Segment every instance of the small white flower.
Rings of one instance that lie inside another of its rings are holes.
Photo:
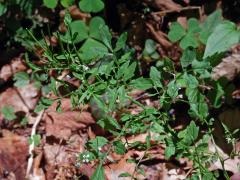
[[[98,147],[98,150],[101,151],[103,149],[100,147]]]
[[[86,158],[89,158],[91,156],[88,154],[87,153]]]

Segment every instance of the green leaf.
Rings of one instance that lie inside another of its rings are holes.
[[[189,19],[188,20],[188,34],[189,32],[193,33],[197,33],[202,29],[199,27],[199,23],[197,19],[195,18],[191,18]]]
[[[89,141],[89,145],[93,150],[98,151],[99,151],[99,147],[100,148],[107,144],[108,142],[109,141],[105,138],[101,136],[96,136],[96,138]]]
[[[167,159],[168,159],[175,154],[176,149],[172,144],[171,146],[167,146],[164,153],[166,158]]]
[[[192,62],[192,68],[194,72],[195,73],[199,74],[199,78],[203,79],[206,78],[210,78],[211,76],[210,72],[209,71],[211,70],[211,66],[209,61],[205,60],[201,61],[199,61],[195,59]]]
[[[110,49],[112,52],[112,46],[111,42],[112,36],[110,31],[107,25],[103,25],[105,26],[100,27],[101,40],[104,44],[104,45]]]
[[[100,27],[104,26],[105,24],[105,23],[104,19],[98,16],[96,16],[92,18],[89,24],[89,36],[98,40],[101,40]]]
[[[194,121],[191,121],[189,125],[188,125],[186,129],[183,130],[178,133],[178,137],[182,139],[178,144],[178,148],[183,149],[193,144],[196,139],[197,139],[199,132],[199,127],[197,127]]]
[[[53,99],[49,99],[44,97],[42,97],[38,103],[34,111],[35,112],[39,112],[47,108],[53,104],[54,100]]]
[[[199,83],[195,76],[194,76],[190,74],[184,73],[183,78],[184,78],[186,82],[186,86],[189,88],[197,88],[199,84]]]
[[[232,46],[238,43],[239,41],[240,33],[235,24],[229,21],[225,21],[227,22],[218,25],[208,39],[206,47],[203,58],[206,58],[215,54],[215,53],[219,53],[223,52],[227,50]]]
[[[29,138],[29,144],[34,144],[35,147],[39,146],[41,142],[41,136],[39,134],[35,134]]]
[[[175,22],[170,26],[170,30],[168,34],[168,37],[172,42],[176,42],[180,40],[186,33],[184,29],[179,23]]]
[[[128,69],[124,69],[124,71],[123,80],[126,81],[133,77],[135,73],[135,71],[137,64],[138,63],[134,62],[128,67],[126,68]]]
[[[186,94],[190,103],[189,102],[190,106],[189,114],[193,117],[199,118],[200,120],[204,120],[208,115],[208,106],[203,95],[201,94],[197,88],[187,88],[186,90]]]
[[[150,72],[150,77],[156,87],[160,87],[161,88],[162,87],[161,78],[161,74],[157,69],[156,67],[151,67]]]
[[[144,52],[142,53],[150,55],[151,54],[155,52],[156,50],[156,43],[151,39],[147,39],[145,42]]]
[[[62,0],[60,1],[62,6],[66,8],[74,4],[74,0]]]
[[[187,127],[187,136],[191,139],[192,143],[197,139],[199,131],[199,127],[197,127],[194,121],[191,121],[190,125]]]
[[[187,49],[189,47],[197,48],[199,44],[196,37],[195,38],[195,34],[192,32],[188,32],[181,41],[180,43],[180,47],[183,49]]]
[[[196,57],[196,53],[195,50],[193,50],[188,48],[186,49],[185,49],[183,53],[181,58],[180,59],[181,64],[183,68],[185,68],[189,66]]]
[[[216,82],[216,84],[214,86],[213,90],[210,91],[208,95],[209,99],[212,101],[214,108],[220,108],[222,103],[222,97],[225,93],[225,92],[220,84],[221,83]]]
[[[120,37],[118,38],[115,49],[113,50],[116,52],[122,49],[126,46],[127,36],[127,32],[123,32],[125,33],[122,33]]]
[[[104,8],[104,2],[103,4],[102,0],[80,0],[79,5],[80,9],[84,12],[92,12],[96,13],[102,11]]]
[[[117,177],[131,177],[131,174],[130,174],[126,172],[127,173],[122,173]]]
[[[131,81],[130,85],[138,89],[142,90],[146,90],[150,88],[152,88],[152,81],[150,79],[141,77],[137,79]]]
[[[206,44],[208,39],[208,38],[213,31],[220,22],[222,22],[222,17],[221,10],[216,10],[216,11],[209,15],[202,25],[201,24],[202,31],[200,33],[200,39],[202,43]]]
[[[28,74],[25,72],[19,72],[15,74],[13,80],[15,81],[14,86],[19,87],[23,87],[27,85],[28,84],[29,84],[30,79]]]
[[[100,163],[94,172],[90,179],[93,180],[105,180],[104,171],[104,170],[101,163]]]
[[[120,141],[115,141],[113,142],[114,150],[117,154],[124,155],[126,153],[126,149],[124,144]]]
[[[75,20],[77,21],[72,21],[69,26],[68,29],[68,30],[64,36],[61,36],[63,41],[69,43],[78,43],[88,38],[88,28],[84,22],[80,20]]]
[[[2,106],[1,112],[6,120],[12,121],[13,120],[17,118],[14,112],[14,108],[11,106],[4,106],[3,108]]]
[[[79,51],[80,53],[80,57],[83,61],[85,63],[89,63],[93,60],[95,60],[101,58],[106,54],[108,53],[108,49],[101,43],[93,39],[89,38],[88,38],[81,47]]]
[[[124,74],[129,65],[129,61],[126,61],[125,63],[120,66],[117,72],[116,77],[118,79],[120,79]]]
[[[171,81],[168,85],[167,88],[168,86],[167,93],[170,97],[174,99],[175,98],[178,96],[178,89],[179,91],[178,87],[179,88],[176,82],[175,81]]]
[[[0,4],[0,16],[1,16],[6,13],[7,9],[7,6],[5,4],[1,3]]]
[[[52,9],[55,8],[56,8],[57,4],[58,4],[58,0],[43,0],[43,2],[44,6],[45,6]]]

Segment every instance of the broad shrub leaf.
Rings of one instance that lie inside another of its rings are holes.
[[[229,21],[227,21],[223,23],[218,25],[208,39],[206,47],[203,58],[206,58],[213,55],[217,53],[221,53],[227,50],[232,46],[238,43],[239,41],[240,33],[235,24]]]
[[[102,11],[104,7],[104,2],[103,4],[102,0],[80,0],[79,5],[80,9],[84,12],[91,12],[96,13]]]
[[[181,59],[180,57],[180,62],[183,68],[185,68],[189,66],[189,64],[190,66],[192,62],[196,57],[196,51],[188,48],[183,52]]]

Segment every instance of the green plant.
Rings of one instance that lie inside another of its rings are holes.
[[[211,70],[220,60],[222,54],[234,44],[238,42],[240,33],[233,23],[221,20],[221,13],[217,11],[208,17],[206,21],[201,24],[195,19],[188,19],[188,27],[187,31],[179,23],[173,23],[168,34],[170,41],[179,42],[183,52],[180,59],[181,67],[177,69],[171,60],[166,57],[150,68],[149,74],[143,77],[139,74],[140,66],[134,58],[134,49],[129,48],[126,44],[127,37],[126,33],[121,34],[119,38],[114,39],[109,29],[102,18],[94,16],[88,25],[81,21],[72,21],[70,15],[66,14],[64,21],[69,30],[64,34],[54,33],[59,40],[61,50],[55,50],[46,43],[36,41],[44,50],[43,56],[49,60],[42,66],[37,66],[28,61],[28,65],[34,70],[34,76],[39,77],[44,71],[45,77],[44,82],[49,84],[49,88],[59,98],[51,99],[42,97],[35,111],[40,111],[50,106],[56,100],[61,107],[60,101],[62,97],[70,97],[73,108],[85,103],[90,103],[92,111],[100,126],[113,135],[111,140],[98,136],[86,144],[87,151],[79,155],[79,162],[86,163],[94,161],[99,163],[91,179],[104,179],[104,163],[109,153],[114,152],[121,155],[126,153],[131,148],[137,148],[144,149],[146,153],[154,145],[162,143],[166,144],[165,155],[168,159],[174,156],[178,158],[185,157],[193,161],[194,165],[191,179],[217,179],[217,175],[207,169],[210,163],[219,158],[224,166],[222,159],[218,152],[208,152],[208,141],[215,142],[212,133],[214,120],[210,110],[221,108],[224,103],[222,97],[227,95],[225,91],[226,85],[220,81],[211,80]],[[187,118],[188,116],[191,120],[187,126],[179,132],[170,125],[177,120],[171,108],[177,103],[183,103],[189,106]],[[135,89],[145,90],[148,95],[159,101],[160,108],[149,107],[129,94]],[[139,134],[140,133],[148,133],[145,145],[139,142],[131,143],[122,141],[122,137]],[[71,77],[80,80],[80,86],[73,90],[67,82],[58,78],[66,69]],[[158,59],[155,43],[149,39],[146,43],[143,55]],[[142,108],[141,112],[135,115],[125,111],[132,103]],[[79,4],[88,12],[94,12],[93,4],[89,5],[83,0]],[[46,76],[50,71],[54,71],[56,75],[52,77]],[[60,84],[66,90],[63,95],[59,89]],[[98,0],[95,5],[99,5],[103,2]],[[107,151],[103,150],[103,146],[108,146]],[[224,172],[225,177],[229,179],[227,172]],[[152,132],[158,135],[152,138]],[[120,176],[129,176],[126,172]],[[205,50],[199,47],[206,45]],[[224,35],[219,35],[220,30]],[[227,132],[229,138],[231,134]],[[214,20],[218,19],[217,24]],[[135,176],[134,172],[131,176]]]

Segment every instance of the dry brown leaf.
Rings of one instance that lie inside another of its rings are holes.
[[[217,80],[222,77],[226,77],[228,80],[232,80],[239,74],[240,70],[240,55],[238,54],[232,54],[232,55],[225,58],[223,58],[221,63],[215,67],[214,68],[212,72],[212,79]]]
[[[30,84],[26,86],[18,89],[14,88],[10,88],[6,89],[3,93],[0,94],[0,110],[5,106],[11,106],[13,107],[15,112],[24,112],[26,113],[30,110],[28,109],[34,109],[34,108],[37,103],[39,96],[38,98],[38,93],[39,91],[35,88],[33,84]],[[0,123],[4,118],[0,111]]]
[[[21,71],[25,71],[27,69],[24,63],[23,62],[22,58],[18,57],[16,58],[14,58],[11,63],[3,66],[0,71],[0,79],[3,79],[5,81],[9,80],[15,73]]]
[[[209,151],[214,153],[218,152],[218,153],[224,161],[224,169],[233,173],[237,173],[239,172],[240,158],[240,157],[235,156],[235,157],[231,159],[228,154],[225,153],[221,148],[211,141],[209,141]],[[218,160],[214,162],[210,165],[209,170],[212,171],[219,169],[223,169],[222,164],[219,159]],[[223,135],[220,136],[223,137]]]
[[[19,136],[10,132],[6,130],[2,130],[2,134],[3,136],[0,140],[0,179],[4,178],[3,177],[3,172],[13,173],[12,174],[12,176],[15,176],[17,180],[18,179],[24,179],[25,177],[25,172],[27,164],[26,160],[28,155],[28,145],[27,138],[23,137],[24,136]]]
[[[129,152],[125,154],[124,157],[122,157],[118,163],[115,163],[105,166],[105,174],[107,178],[107,179],[112,180],[119,179],[119,177],[118,176],[123,173],[126,173],[133,174],[135,170],[136,164],[134,163],[129,163],[128,164],[127,159],[131,159],[135,152],[133,151],[127,151]],[[139,178],[143,178],[143,176],[136,173],[135,173],[138,177]],[[127,180],[132,178],[128,177],[127,178],[123,178],[121,179]]]
[[[86,128],[88,125],[96,123],[95,122],[95,121],[89,112],[69,111],[60,113],[56,112],[48,112],[46,118],[45,116],[46,128],[46,135],[49,136],[55,136],[56,138],[68,140],[72,133],[72,132],[77,130]]]
[[[40,168],[41,160],[42,162],[43,152],[40,152],[34,159],[34,165],[33,172],[31,175],[30,173],[29,180],[44,180],[46,179],[45,176],[44,172],[42,168]]]
[[[161,10],[165,10],[178,11],[181,7],[180,5],[171,0],[152,0],[154,1],[145,0],[146,3],[150,5],[148,6],[150,6],[157,9]]]

